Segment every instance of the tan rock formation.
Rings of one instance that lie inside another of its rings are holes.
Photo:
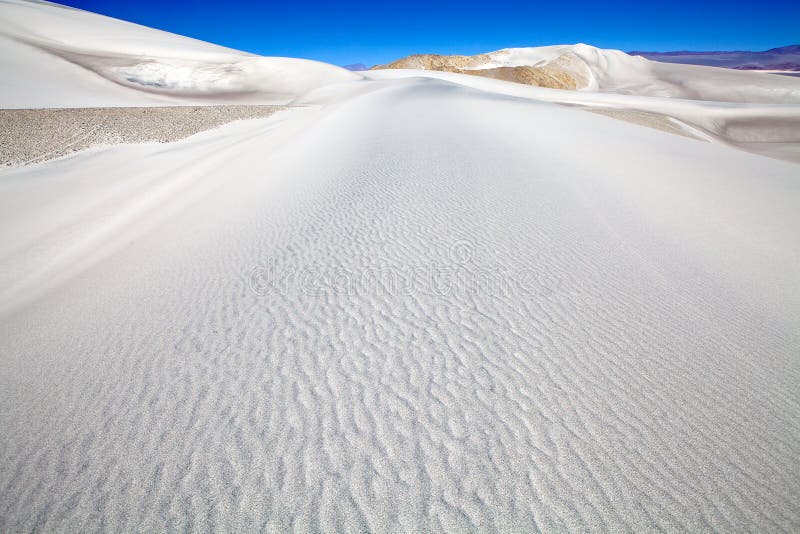
[[[541,66],[506,66],[490,68],[478,68],[492,61],[491,57],[486,54],[471,56],[455,55],[415,54],[395,61],[385,65],[377,65],[371,69],[410,69],[433,70],[473,75],[541,87],[563,89],[576,89],[585,85],[586,81],[583,76],[578,75],[575,63],[578,58],[570,54],[564,54],[553,61]]]

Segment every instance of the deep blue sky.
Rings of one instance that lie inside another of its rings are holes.
[[[389,61],[413,53],[454,53],[471,54],[509,47],[534,46],[582,42],[606,48],[655,51],[678,50],[761,50],[800,42],[800,0],[768,0],[763,2],[683,0],[660,2],[636,1],[568,1],[528,2],[483,0],[479,2],[446,0],[441,2],[414,0],[384,4],[367,0],[350,0],[335,2],[282,0],[271,2],[244,0],[60,0],[64,4],[250,52],[266,55],[310,58],[341,65],[360,62],[370,65]]]

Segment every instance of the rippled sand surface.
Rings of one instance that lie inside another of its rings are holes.
[[[478,91],[436,80],[411,79],[374,86],[324,107],[291,110],[269,118],[237,122],[169,144],[118,145],[0,174],[0,531],[548,531],[797,531],[800,527],[800,338],[800,289],[797,285],[800,184],[795,165],[581,111]]]

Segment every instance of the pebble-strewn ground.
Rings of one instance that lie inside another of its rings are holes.
[[[0,165],[23,165],[49,160],[94,146],[107,144],[175,141],[235,120],[265,117],[285,108],[278,106],[247,105],[226,105],[222,106],[191,106],[124,108],[93,108],[0,110]]]
[[[632,110],[604,109],[596,108],[598,109],[587,108],[586,110],[594,113],[640,125],[660,130],[665,132],[692,138],[698,138],[675,120],[665,115]]]

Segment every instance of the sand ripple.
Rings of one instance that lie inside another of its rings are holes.
[[[0,320],[0,530],[377,531],[796,531],[800,528],[799,303],[790,272],[796,266],[798,185],[795,166],[561,107],[498,98],[437,82],[414,80],[320,110],[295,111],[278,129],[263,120],[226,126],[219,133],[160,147],[119,147],[3,174],[0,185],[7,203],[35,197],[34,184],[74,183],[117,163],[116,180],[143,185],[125,190],[132,201],[180,178],[180,194],[161,196],[111,237],[92,237],[92,250],[108,247],[108,253],[61,280],[62,264],[42,276],[60,284]],[[396,273],[415,266],[441,268],[451,273],[507,273],[510,287],[471,285],[396,291],[347,284],[373,267]],[[42,208],[1,212],[3,228],[45,218]],[[68,216],[50,199],[53,232],[82,231]],[[46,234],[18,247],[33,251],[50,245]],[[6,274],[16,256],[1,256]],[[310,282],[294,272],[316,273]],[[519,283],[532,268],[536,278]]]

